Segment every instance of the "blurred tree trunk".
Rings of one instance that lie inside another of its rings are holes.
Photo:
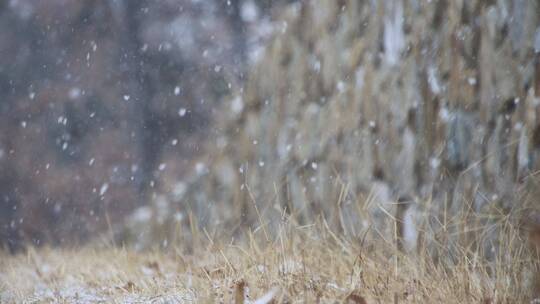
[[[126,89],[134,95],[132,108],[133,114],[131,120],[134,136],[133,140],[138,141],[139,151],[138,155],[141,173],[141,177],[139,181],[140,200],[140,204],[146,204],[148,199],[148,190],[154,182],[154,178],[153,174],[160,154],[161,146],[159,141],[160,135],[156,119],[150,107],[152,98],[155,93],[155,89],[151,77],[148,73],[149,58],[144,53],[144,46],[140,39],[142,18],[144,17],[144,12],[148,4],[146,0],[130,0],[125,2],[124,28],[125,42],[122,46],[121,57],[125,68],[124,73],[126,81]]]

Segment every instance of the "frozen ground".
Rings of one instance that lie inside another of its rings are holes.
[[[273,242],[252,241],[242,246],[220,244],[215,240],[209,241],[207,246],[200,245],[189,254],[180,248],[167,251],[139,253],[125,249],[89,247],[70,250],[64,249],[29,249],[27,253],[11,256],[5,254],[0,256],[0,303],[263,303],[500,303],[504,302],[523,303],[531,300],[530,289],[524,289],[532,263],[522,260],[516,265],[491,264],[491,276],[486,264],[463,256],[452,266],[440,261],[437,265],[424,253],[406,256],[396,251],[391,244],[379,243],[376,250],[369,244],[354,244],[340,238],[328,231],[317,235],[306,233],[301,226],[295,231],[287,232]]]

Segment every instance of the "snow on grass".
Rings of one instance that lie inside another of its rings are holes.
[[[289,228],[273,241],[252,235],[235,245],[225,240],[197,240],[188,246],[180,244],[167,250],[136,252],[132,249],[95,245],[74,249],[30,248],[25,254],[11,255],[0,253],[0,303],[241,303],[333,303],[338,302],[353,303],[496,303],[503,301],[521,303],[532,297],[524,282],[516,278],[536,275],[526,270],[534,269],[537,261],[514,257],[515,264],[499,261],[489,262],[470,258],[467,253],[450,264],[443,257],[444,248],[437,254],[439,261],[435,261],[433,252],[419,252],[408,255],[401,253],[391,244],[376,240],[372,243],[348,240],[314,224],[310,229]],[[508,255],[519,253],[509,246]]]

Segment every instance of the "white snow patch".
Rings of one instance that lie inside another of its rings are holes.
[[[100,188],[99,195],[102,196],[106,193],[109,187],[109,184],[108,183],[104,183]]]
[[[450,120],[450,113],[447,108],[443,106],[439,111],[439,115],[440,119],[444,122],[449,122]]]
[[[328,287],[332,288],[336,290],[343,291],[347,291],[347,289],[340,287],[337,283],[333,282],[329,282],[325,285]]]
[[[153,216],[153,212],[150,206],[144,206],[135,210],[131,217],[133,221],[143,223],[145,223],[151,220]]]
[[[344,93],[346,89],[347,86],[346,85],[343,81],[338,81],[336,85],[337,89],[340,93]]]
[[[206,165],[204,163],[200,162],[198,162],[195,166],[195,170],[198,175],[200,175],[204,173],[205,173],[206,169]]]
[[[407,210],[404,215],[403,222],[404,220],[403,227],[404,228],[403,235],[404,243],[406,251],[411,251],[415,249],[417,245],[418,233],[416,225],[415,217],[416,213],[416,208],[411,206]]]
[[[390,2],[392,6],[391,5],[389,14],[385,16],[384,21],[384,35],[383,37],[385,53],[385,58],[387,63],[392,66],[397,64],[400,58],[400,54],[405,45],[405,42],[403,30],[403,21],[404,21],[402,4],[399,0],[395,2]]]
[[[173,217],[176,222],[182,222],[184,218],[184,214],[181,212],[176,212]]]
[[[441,162],[441,160],[440,159],[436,157],[432,157],[431,159],[430,157],[430,162],[429,162],[432,169],[436,169],[440,166]]]
[[[60,116],[57,121],[60,124],[66,125],[67,123],[67,118],[63,116]]]
[[[281,31],[282,33],[286,33],[286,32],[288,28],[288,23],[287,21],[283,21],[281,24]]]
[[[183,182],[177,182],[174,186],[172,192],[173,197],[173,201],[178,202],[181,200],[187,191],[187,185]]]
[[[74,87],[69,90],[68,95],[71,100],[74,100],[79,98],[81,94],[81,89],[77,87]]]
[[[256,266],[257,271],[260,273],[266,273],[268,271],[266,267],[264,265],[260,264]]]
[[[437,79],[436,72],[437,74],[436,67],[430,66],[428,69],[428,83],[432,92],[435,94],[439,94],[441,91],[441,87]]]
[[[252,22],[256,21],[259,15],[258,7],[257,6],[254,2],[255,1],[249,0],[251,1],[246,1],[242,4],[241,11],[241,17],[244,22]]]
[[[185,116],[187,111],[186,108],[180,108],[178,112],[178,113],[180,117],[184,117]]]
[[[238,114],[243,110],[244,106],[244,104],[241,96],[236,96],[231,102],[231,109],[234,114]]]
[[[266,294],[252,302],[252,304],[265,304],[269,303],[273,300],[275,296],[279,291],[280,290],[276,287],[268,292]]]

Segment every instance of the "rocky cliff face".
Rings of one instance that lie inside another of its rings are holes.
[[[467,227],[447,222],[450,217],[466,217],[475,212],[489,212],[495,208],[509,212],[511,208],[537,203],[535,173],[540,167],[540,62],[540,6],[534,1],[344,1],[323,0],[291,5],[277,29],[275,37],[256,66],[250,71],[246,85],[220,109],[215,126],[217,135],[206,148],[207,154],[195,165],[193,180],[186,180],[188,192],[178,200],[181,210],[198,215],[200,225],[236,227],[241,223],[255,227],[265,223],[274,228],[284,216],[290,216],[300,223],[307,223],[323,215],[334,229],[350,236],[360,236],[370,227],[384,233],[392,233],[392,216],[403,217],[403,236],[411,247],[428,232],[435,238],[441,229],[463,229]]]

